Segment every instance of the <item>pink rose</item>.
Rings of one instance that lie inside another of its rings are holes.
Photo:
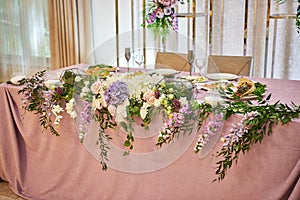
[[[143,98],[145,101],[151,105],[153,105],[156,99],[155,97],[155,93],[153,92],[146,92],[148,93],[144,93]]]
[[[102,83],[101,81],[98,81],[94,83],[91,87],[91,89],[94,94],[98,94],[103,90]]]

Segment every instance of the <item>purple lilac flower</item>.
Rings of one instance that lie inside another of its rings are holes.
[[[198,140],[194,148],[194,151],[197,153],[202,149],[209,140],[211,136],[213,136],[219,132],[222,128],[224,122],[223,121],[224,116],[222,112],[221,112],[217,114],[212,118],[212,120],[207,123],[206,126],[204,133],[199,135],[198,138]]]
[[[174,15],[170,16],[172,17],[172,24],[173,30],[177,32],[178,30],[178,20],[176,16]]]
[[[167,120],[168,121],[164,123],[162,127],[162,130],[158,137],[161,138],[161,137],[165,139],[171,138],[174,134],[177,127],[178,128],[183,122],[183,118],[181,118],[185,116],[178,115],[174,113],[172,118],[168,118]]]
[[[181,113],[188,115],[192,113],[192,111],[190,110],[188,105],[187,105],[183,107],[178,111]]]
[[[116,81],[109,85],[109,87],[105,90],[104,94],[105,100],[106,101],[108,105],[112,105],[117,107],[119,105],[124,102],[125,99],[128,98],[129,95],[128,90],[126,83],[125,83],[121,81]]]
[[[162,130],[159,135],[158,138],[168,139],[173,137],[173,135],[177,133],[180,126],[185,123],[185,114],[190,114],[192,111],[189,110],[189,106],[184,106],[178,111],[180,112],[175,112],[173,113],[171,118],[168,118],[166,122],[163,124],[162,129]]]
[[[53,105],[52,99],[54,92],[53,90],[49,90],[45,91],[42,91],[41,95],[44,99],[43,103],[42,108],[46,113],[47,111],[47,115],[49,118],[52,114],[51,109]]]
[[[228,148],[234,143],[237,142],[242,138],[244,134],[248,132],[249,128],[251,128],[247,123],[247,122],[252,120],[257,116],[260,114],[257,112],[249,112],[251,113],[246,113],[240,122],[235,126],[234,126],[230,129],[230,133],[224,136],[223,136],[221,140],[224,142],[223,147]]]
[[[150,15],[148,16],[147,23],[149,24],[153,24],[155,22],[156,16],[156,11],[155,11]]]
[[[84,108],[82,112],[81,110],[80,117],[80,122],[78,130],[79,128],[79,137],[81,141],[82,142],[88,130],[88,127],[91,121],[91,106],[88,102],[84,101]]]

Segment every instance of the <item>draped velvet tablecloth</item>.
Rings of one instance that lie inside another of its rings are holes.
[[[284,126],[278,125],[274,128],[273,134],[264,138],[261,144],[255,144],[249,152],[241,156],[237,164],[234,163],[223,181],[212,183],[215,178],[216,160],[211,154],[219,150],[222,144],[218,143],[209,155],[202,159],[194,153],[193,149],[196,139],[183,155],[174,162],[164,168],[148,173],[129,173],[111,169],[102,172],[100,163],[86,150],[79,140],[74,121],[64,115],[59,129],[60,137],[53,136],[48,132],[43,132],[39,124],[38,116],[32,113],[28,113],[22,118],[23,110],[20,106],[22,96],[17,94],[21,87],[4,84],[0,84],[0,177],[9,183],[10,188],[16,193],[27,199],[38,200],[62,200],[129,199],[142,199],[146,200],[169,199],[209,199],[224,199],[237,200],[241,199],[266,200],[288,199],[293,200],[300,199],[300,121],[296,120]],[[268,86],[267,93],[272,93],[272,102],[279,100],[286,103],[293,102],[300,105],[300,81],[264,79],[255,79]],[[233,123],[239,122],[239,116],[233,116],[224,125],[223,134],[227,133]]]

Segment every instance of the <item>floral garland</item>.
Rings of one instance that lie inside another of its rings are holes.
[[[270,95],[265,98],[261,98],[261,93],[257,93],[258,98],[257,102],[247,101],[242,101],[238,99],[225,101],[222,105],[213,106],[207,103],[195,99],[193,95],[193,89],[190,82],[176,81],[177,79],[169,79],[156,74],[151,74],[139,72],[116,74],[103,78],[87,75],[83,73],[77,73],[71,70],[63,71],[61,81],[53,85],[44,80],[45,71],[38,72],[33,77],[22,80],[24,87],[18,92],[23,94],[23,108],[27,111],[33,112],[39,115],[41,126],[45,129],[49,129],[52,134],[58,136],[57,129],[62,119],[62,113],[66,112],[73,119],[79,118],[80,123],[78,127],[80,140],[83,141],[90,123],[95,122],[99,126],[99,131],[97,144],[101,150],[100,159],[103,171],[107,169],[107,157],[109,150],[107,143],[114,137],[105,132],[110,128],[122,127],[127,134],[124,146],[129,149],[123,153],[127,156],[133,148],[134,136],[134,129],[132,125],[135,116],[142,119],[142,126],[147,129],[156,110],[164,116],[164,123],[158,135],[156,145],[160,147],[169,143],[182,134],[193,132],[194,122],[197,121],[198,131],[204,125],[205,130],[199,133],[194,149],[195,153],[202,151],[211,137],[222,131],[223,122],[235,114],[242,114],[243,118],[240,122],[232,127],[228,134],[223,136],[220,141],[223,142],[223,148],[214,155],[222,158],[217,164],[216,174],[218,177],[213,181],[220,181],[224,179],[227,172],[233,162],[238,160],[240,154],[248,152],[254,143],[261,142],[265,135],[271,135],[274,125],[279,123],[286,124],[295,118],[299,118],[300,106],[293,103],[289,105],[278,102],[269,105]],[[76,105],[82,103],[83,107],[80,113],[76,109]],[[221,95],[225,90],[221,90]]]
[[[186,0],[148,0],[146,6],[145,17],[144,22],[141,26],[146,27],[153,31],[155,37],[161,36],[163,42],[165,41],[167,36],[170,32],[170,30],[172,30],[176,32],[178,31],[178,20],[175,13],[175,9],[178,3],[184,4]],[[186,1],[189,2],[188,0]]]

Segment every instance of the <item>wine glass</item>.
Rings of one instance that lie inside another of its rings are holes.
[[[204,71],[204,65],[199,64],[199,60],[198,59],[194,59],[194,61],[193,65],[196,70],[197,68],[197,72],[198,71],[200,76],[206,77],[206,73]]]
[[[131,55],[130,48],[126,47],[128,48],[125,48],[125,57],[127,61],[127,71],[129,71],[129,61],[131,57]]]
[[[139,68],[141,68],[141,66],[144,61],[144,56],[141,54],[136,54],[135,56],[134,54],[134,58],[135,62],[139,65]]]

